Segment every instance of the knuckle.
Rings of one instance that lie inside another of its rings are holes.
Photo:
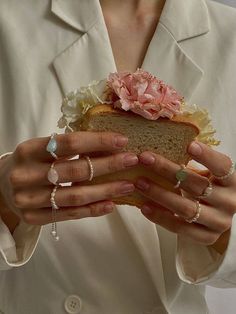
[[[68,195],[68,204],[71,206],[79,206],[83,204],[84,202],[84,196],[82,194],[78,193],[72,193]]]
[[[67,135],[69,136],[66,136],[62,139],[62,146],[64,146],[63,144],[65,144],[66,148],[70,151],[76,151],[78,147],[78,143],[79,139],[74,133],[70,133],[70,134]]]
[[[30,212],[26,210],[22,210],[21,212],[22,216],[22,219],[25,223],[30,224],[36,224],[35,218],[34,217],[31,212]]]
[[[70,220],[74,220],[82,218],[80,217],[80,213],[78,209],[70,209],[72,210],[67,210],[67,214],[66,212],[67,218]]]
[[[20,143],[16,148],[15,153],[15,154],[18,159],[24,159],[28,156],[29,152],[29,148],[30,146],[28,142],[26,142],[28,141]]]
[[[169,168],[166,162],[165,158],[161,157],[163,156],[157,155],[156,158],[155,166],[157,170],[163,173]]]
[[[118,160],[117,156],[112,156],[110,157],[109,157],[107,165],[109,172],[113,172],[120,169],[119,158]]]
[[[105,133],[101,132],[99,133],[98,134],[98,140],[99,144],[103,147],[106,146],[104,147],[110,146],[111,140],[111,136]]]
[[[69,164],[68,162],[68,167],[66,171],[66,173],[69,179],[71,179],[73,181],[80,181],[84,179],[86,179],[85,170],[84,170],[85,168],[78,166],[75,164],[71,162]]]
[[[96,204],[91,204],[88,206],[90,211],[91,217],[95,217],[100,216],[100,210],[98,205]]]
[[[19,171],[15,169],[11,171],[9,175],[9,181],[11,185],[11,186],[15,187],[13,186],[19,186],[17,185],[21,184],[22,181],[20,171]]]
[[[20,209],[24,208],[25,204],[25,199],[22,192],[15,192],[12,197],[13,204],[16,208],[20,208]]]

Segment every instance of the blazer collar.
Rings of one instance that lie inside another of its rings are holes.
[[[205,0],[193,0],[189,1],[183,0],[166,0],[166,2],[159,21],[168,29],[177,42],[179,41],[198,36],[207,33],[210,28],[207,5],[206,6]],[[99,0],[52,0],[51,5],[51,11],[62,20],[74,28],[82,32],[86,32],[96,23],[100,16],[101,10]]]

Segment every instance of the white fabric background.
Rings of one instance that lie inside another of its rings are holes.
[[[235,314],[236,312],[236,288],[234,289],[221,289],[217,288],[207,287],[207,302],[210,309],[210,314]],[[232,6],[236,8],[236,0],[216,0],[216,1]]]

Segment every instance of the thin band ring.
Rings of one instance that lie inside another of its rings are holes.
[[[213,186],[211,181],[208,179],[208,186],[203,190],[202,194],[196,197],[198,199],[203,199],[207,198],[211,194],[213,190]]]
[[[232,175],[234,174],[236,167],[236,162],[235,164],[231,157],[229,157],[231,161],[231,166],[227,174],[222,176],[218,176],[214,175],[212,176],[219,180],[223,180],[227,179]]]
[[[85,156],[85,158],[88,164],[90,172],[89,177],[89,179],[87,180],[92,181],[94,174],[94,169],[91,161],[89,156]]]
[[[59,237],[57,232],[56,215],[57,211],[59,208],[56,203],[55,200],[55,195],[59,185],[55,185],[51,193],[50,199],[52,210],[52,219],[51,230],[51,234],[54,240],[57,241],[59,240]]]
[[[194,215],[195,216],[189,219],[185,219],[186,222],[190,223],[197,222],[198,218],[199,219],[201,211],[201,206],[199,201],[195,201],[196,207],[196,214]]]
[[[55,152],[57,149],[57,142],[55,138],[55,136],[58,134],[56,133],[52,133],[49,141],[46,148],[47,152],[49,152],[54,158],[55,159],[56,159],[57,161],[58,157]]]

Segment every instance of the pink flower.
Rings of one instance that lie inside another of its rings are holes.
[[[130,110],[135,113],[140,115],[149,120],[155,120],[161,117],[166,117],[171,119],[174,115],[180,113],[180,106],[183,98],[170,86],[166,85],[163,81],[159,80],[149,73],[139,68],[135,73],[126,72],[116,73],[110,73],[108,80],[108,86],[113,90],[116,95],[115,99],[114,106],[126,111]]]

